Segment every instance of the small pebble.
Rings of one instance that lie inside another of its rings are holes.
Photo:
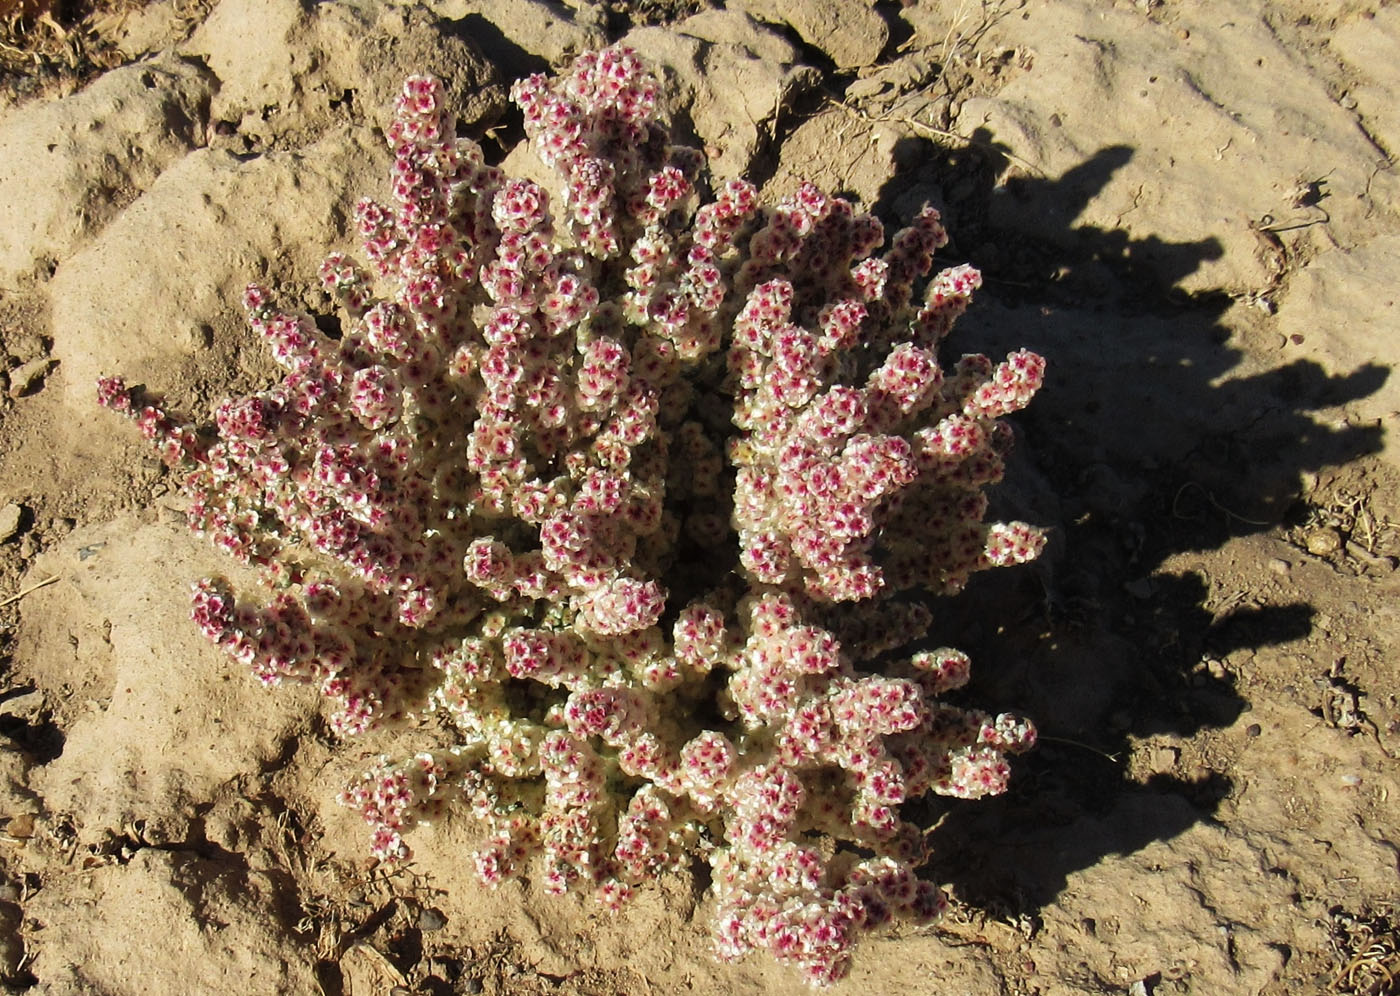
[[[431,932],[441,929],[446,923],[446,918],[440,911],[430,908],[424,908],[419,915],[419,926],[422,930]]]
[[[1180,752],[1176,748],[1168,747],[1159,747],[1152,751],[1150,760],[1152,771],[1159,774],[1169,773],[1175,769],[1180,757]]]
[[[1262,728],[1260,724],[1255,723],[1248,726],[1245,731],[1247,736],[1251,738],[1258,738],[1262,733]]]
[[[213,329],[206,323],[190,323],[185,328],[185,335],[190,346],[197,350],[207,349],[213,344]]]
[[[1290,573],[1292,565],[1287,561],[1280,558],[1272,558],[1268,563],[1269,569],[1274,573],[1281,576],[1285,576]]]
[[[19,398],[31,392],[44,378],[53,366],[55,361],[48,357],[42,357],[20,365],[9,372],[9,393],[11,397]]]
[[[13,976],[17,975],[24,961],[25,952],[23,942],[16,928],[5,925],[9,929],[0,929],[0,974],[7,976]]]
[[[37,690],[30,690],[10,697],[0,702],[0,716],[30,717],[38,714],[43,709],[43,694]]]
[[[1307,536],[1305,541],[1307,550],[1313,555],[1321,557],[1332,555],[1339,551],[1342,544],[1341,537],[1337,530],[1330,528],[1325,528],[1312,531]]]
[[[1154,592],[1154,584],[1150,578],[1142,578],[1124,583],[1123,588],[1130,594],[1136,598],[1145,600],[1151,598]]]
[[[21,506],[15,503],[10,503],[0,508],[0,543],[9,540],[18,532],[22,518],[23,510]]]

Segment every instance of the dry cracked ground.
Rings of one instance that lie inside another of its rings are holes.
[[[503,101],[508,81],[624,36],[665,75],[669,116],[721,176],[749,175],[773,198],[810,178],[898,224],[929,200],[955,233],[944,262],[979,265],[987,283],[951,345],[972,352],[1029,346],[1050,359],[1048,384],[1017,425],[1023,442],[998,504],[1052,530],[1052,548],[1035,568],[984,579],[937,609],[940,634],[979,662],[976,701],[1033,715],[1045,734],[1003,798],[927,810],[938,855],[925,874],[952,887],[958,903],[941,925],[867,940],[839,992],[1025,996],[1400,993],[1400,688],[1395,655],[1400,629],[1400,414],[1400,7],[1389,0],[994,0],[648,2],[179,0],[73,5],[0,1],[0,838],[0,974],[7,992],[43,994],[797,994],[800,983],[762,958],[721,966],[709,956],[703,881],[671,875],[615,919],[522,882],[484,893],[465,868],[472,827],[452,821],[416,832],[416,862],[390,875],[365,863],[363,827],[333,796],[383,743],[334,743],[309,697],[262,690],[201,640],[186,620],[187,581],[226,566],[185,530],[168,479],[127,425],[95,408],[91,386],[98,373],[121,373],[196,411],[272,376],[239,314],[239,289],[260,278],[311,310],[327,311],[313,275],[325,251],[349,248],[347,209],[360,195],[381,193],[388,161],[379,133],[402,77],[428,69],[444,79],[469,131],[507,162],[521,136]]]

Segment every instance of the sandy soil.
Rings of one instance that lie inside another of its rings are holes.
[[[337,743],[308,695],[262,689],[202,641],[187,620],[187,582],[227,566],[186,531],[167,478],[128,424],[95,408],[91,383],[100,372],[146,382],[187,412],[266,383],[272,371],[241,322],[238,290],[259,278],[324,313],[314,267],[329,249],[346,249],[348,205],[382,189],[388,160],[377,133],[404,75],[429,69],[447,81],[469,130],[504,160],[521,137],[502,84],[624,35],[665,73],[672,117],[723,174],[746,174],[777,197],[805,178],[857,198],[893,223],[933,201],[955,235],[945,260],[981,266],[987,285],[951,345],[972,352],[1028,346],[1050,359],[1050,380],[1017,425],[1025,440],[997,502],[1054,534],[1036,568],[987,577],[936,609],[940,633],[979,662],[975,701],[1033,715],[1045,736],[999,799],[927,808],[938,857],[926,872],[959,900],[941,925],[867,941],[840,992],[1043,996],[1400,993],[1400,609],[1400,377],[1400,60],[1400,6],[1386,0],[928,0],[848,6],[834,25],[818,1],[585,5],[459,0],[404,6],[362,0],[304,8],[293,0],[161,1],[70,26],[112,58],[6,79],[0,116],[0,970],[5,991],[53,994],[235,993],[784,994],[804,987],[761,957],[727,967],[710,959],[704,881],[672,875],[614,919],[580,898],[552,900],[527,881],[487,893],[472,882],[469,819],[415,831],[416,862],[389,875],[365,861],[364,826],[332,800],[366,759],[422,735]]]

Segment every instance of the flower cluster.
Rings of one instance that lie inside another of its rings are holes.
[[[409,79],[388,136],[395,152],[390,203],[361,202],[355,217],[367,265],[335,254],[320,273],[349,316],[337,338],[250,286],[244,304],[284,374],[272,388],[218,406],[211,427],[181,423],[141,389],[104,379],[100,402],[135,419],[190,496],[189,524],[265,577],[267,592],[238,596],[219,578],[195,585],[192,616],[205,635],[267,683],[311,682],[328,697],[333,730],[345,737],[438,714],[452,741],[403,762],[384,758],[341,797],[368,821],[377,858],[403,860],[414,824],[468,810],[486,830],[474,866],[487,884],[530,873],[555,892],[585,888],[615,909],[642,883],[701,854],[714,869],[716,948],[725,959],[764,949],[820,985],[844,974],[857,935],[899,917],[929,922],[948,898],[914,873],[927,857],[926,836],[903,805],[928,793],[972,799],[1005,789],[1010,755],[1035,743],[1030,724],[946,701],[970,676],[965,654],[926,647],[931,615],[913,592],[955,593],[975,570],[1032,559],[1043,539],[1026,523],[985,523],[985,486],[999,479],[1012,434],[999,417],[1023,407],[1043,379],[1043,360],[1020,351],[997,363],[975,354],[944,367],[936,351],[980,280],[969,266],[928,274],[946,235],[932,208],[885,242],[880,222],[808,184],[768,210],[747,181],[708,190],[697,152],[670,144],[655,118],[658,85],[628,48],[583,55],[564,78],[529,77],[513,88],[531,140],[560,177],[559,196],[487,164],[478,145],[458,137],[436,81]]]

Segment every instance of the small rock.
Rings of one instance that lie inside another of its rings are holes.
[[[191,348],[195,350],[203,350],[212,346],[214,338],[213,328],[207,322],[189,322],[184,325],[184,334]]]
[[[24,961],[24,946],[19,931],[21,920],[20,906],[6,902],[0,905],[0,976],[11,977],[17,975]]]
[[[652,70],[668,80],[666,104],[676,118],[684,114],[697,139],[708,151],[712,176],[745,176],[779,118],[798,96],[817,87],[821,76],[814,68],[800,64],[801,51],[775,31],[764,28],[737,8],[705,10],[669,28],[642,26],[634,28],[622,40],[645,55]]]
[[[43,694],[38,689],[19,693],[0,702],[0,716],[30,717],[38,714],[43,709]]]
[[[1262,733],[1262,728],[1260,724],[1255,723],[1248,726],[1245,731],[1246,735],[1251,738],[1258,738]]]
[[[1151,598],[1155,590],[1155,586],[1150,578],[1140,578],[1123,584],[1123,589],[1136,598],[1141,599],[1146,599]]]
[[[0,511],[0,543],[9,540],[18,532],[23,514],[23,508],[15,503],[7,503]]]
[[[55,361],[49,357],[41,357],[22,364],[9,372],[9,393],[11,397],[18,398],[31,392],[43,379],[52,368]]]
[[[1155,773],[1164,774],[1174,770],[1179,760],[1180,754],[1178,749],[1171,747],[1159,747],[1152,750],[1150,757],[1151,770]]]
[[[1305,542],[1307,550],[1315,556],[1324,557],[1335,554],[1341,549],[1342,541],[1340,534],[1335,528],[1322,528],[1311,531],[1306,537]]]
[[[469,7],[509,44],[541,58],[555,66],[562,65],[581,52],[599,48],[607,44],[606,29],[588,5],[547,3],[540,0],[473,0]],[[508,80],[522,68],[496,50],[503,47],[498,42],[493,45],[481,44],[486,54],[500,65]],[[435,12],[452,18],[461,14],[447,14],[445,6]]]
[[[1272,558],[1268,563],[1269,569],[1274,573],[1281,576],[1285,576],[1290,573],[1292,566],[1289,562],[1280,558]]]
[[[439,911],[432,908],[426,908],[420,911],[419,924],[420,929],[430,932],[438,930],[446,925],[446,917]]]
[[[845,91],[845,95],[848,99],[857,100],[873,97],[889,88],[889,82],[876,76],[871,78],[859,79],[852,83]]]
[[[824,52],[839,68],[848,69],[874,64],[889,40],[889,26],[872,6],[862,2],[826,3],[813,0],[744,0],[743,6],[761,20],[788,24],[807,43]]]

